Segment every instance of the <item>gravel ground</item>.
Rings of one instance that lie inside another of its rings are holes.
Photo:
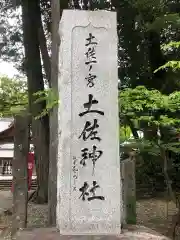
[[[43,227],[41,226],[46,226],[47,224],[47,216],[48,212],[47,209],[47,205],[43,205],[29,204],[28,207],[28,226],[31,227],[39,226]]]
[[[177,212],[176,205],[172,202],[168,202],[168,205],[166,200],[162,199],[157,199],[153,198],[151,199],[138,201],[137,204],[137,222],[158,232],[171,238],[174,225],[173,220],[172,222],[173,215],[174,217]],[[180,232],[177,226],[176,235],[180,235]],[[180,239],[180,237],[179,238],[176,239]]]
[[[167,208],[167,203],[165,200],[161,199],[151,198],[152,199],[141,200],[137,201],[137,223],[143,225],[152,229],[169,237],[171,236],[172,232],[173,225],[172,222],[172,218],[177,212],[177,210],[174,203],[173,202],[169,202]],[[47,205],[38,205],[30,203],[29,205],[28,203],[28,227],[39,227],[46,226],[47,220]],[[7,236],[7,234],[8,230],[6,229],[10,222],[10,217],[6,216],[1,216],[0,227],[2,234],[0,237],[3,236]],[[179,240],[180,238],[180,232],[179,230],[179,234],[177,230],[176,234],[179,235]]]

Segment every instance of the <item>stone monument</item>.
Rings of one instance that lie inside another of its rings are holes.
[[[117,39],[117,25],[115,12],[101,11],[91,11],[64,10],[59,29],[61,41],[59,57],[59,72],[58,87],[60,102],[58,112],[58,132],[59,136],[58,153],[57,198],[57,224],[61,235],[116,235],[121,233],[121,195],[119,147],[119,129],[118,106]]]
[[[136,224],[136,189],[135,170],[135,159],[133,159],[129,158],[122,161],[121,162],[121,169],[122,189],[122,197],[123,207],[123,211],[122,218],[123,216],[122,222],[126,224]]]
[[[118,140],[119,136],[118,104],[117,53],[116,14],[112,12],[100,11],[91,12],[87,11],[78,11],[68,10],[63,12],[60,28],[61,39],[59,71],[59,80],[58,87],[60,100],[60,104],[58,108],[58,143],[57,208],[57,224],[60,232],[53,228],[46,228],[28,229],[18,232],[15,239],[20,240],[51,240],[49,239],[58,240],[113,240],[170,240],[170,239],[142,226],[124,226],[121,233],[121,220],[123,220],[122,209],[122,201],[120,173],[119,144]],[[123,164],[122,169],[122,177],[125,181],[124,190],[124,198],[131,202],[135,189],[135,182],[129,170]]]

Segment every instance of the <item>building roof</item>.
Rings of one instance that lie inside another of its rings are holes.
[[[12,118],[0,118],[0,158],[13,158],[14,154],[14,119]],[[30,146],[31,150],[33,147],[33,146],[31,143]]]
[[[12,119],[14,118],[0,118],[0,132],[1,132],[7,129],[12,125],[14,120]]]
[[[0,118],[0,142],[6,142],[8,143],[0,144],[0,158],[13,158],[14,154],[14,145],[13,143],[9,143],[13,141],[13,136],[12,132],[13,128],[13,118]]]
[[[14,140],[14,119],[12,118],[0,118],[0,143],[4,143],[13,142]]]

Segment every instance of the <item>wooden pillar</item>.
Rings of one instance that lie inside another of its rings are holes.
[[[28,189],[28,177],[27,166],[29,147],[29,123],[27,115],[23,113],[22,115],[18,115],[15,117],[15,121],[14,126],[15,124],[14,135],[14,158],[12,162],[13,184],[13,205],[12,228],[12,236],[16,235],[15,234],[19,229],[26,228],[27,222],[27,211]]]

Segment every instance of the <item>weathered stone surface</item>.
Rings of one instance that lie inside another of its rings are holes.
[[[58,152],[57,203],[57,223],[60,230],[61,234],[88,234],[92,235],[105,234],[119,234],[121,230],[121,207],[120,178],[119,143],[118,93],[117,54],[117,25],[115,12],[101,11],[88,11],[64,10],[60,25],[61,45],[60,44],[59,91],[60,102],[59,107],[59,124],[58,128],[59,138]],[[100,197],[94,200],[95,195]],[[86,194],[82,193],[86,190]]]
[[[135,160],[133,159],[126,159],[121,162],[121,169],[122,187],[122,191],[123,211],[123,222],[127,223],[128,224],[136,224],[136,189],[135,170]]]
[[[123,230],[122,234],[118,236],[83,236],[85,235],[77,236],[71,236],[69,235],[65,236],[61,236],[57,230],[49,228],[45,229],[34,229],[23,231],[18,233],[17,237],[14,239],[19,240],[170,240],[169,238],[165,237],[150,229],[146,228],[142,226],[130,226],[125,230]]]

